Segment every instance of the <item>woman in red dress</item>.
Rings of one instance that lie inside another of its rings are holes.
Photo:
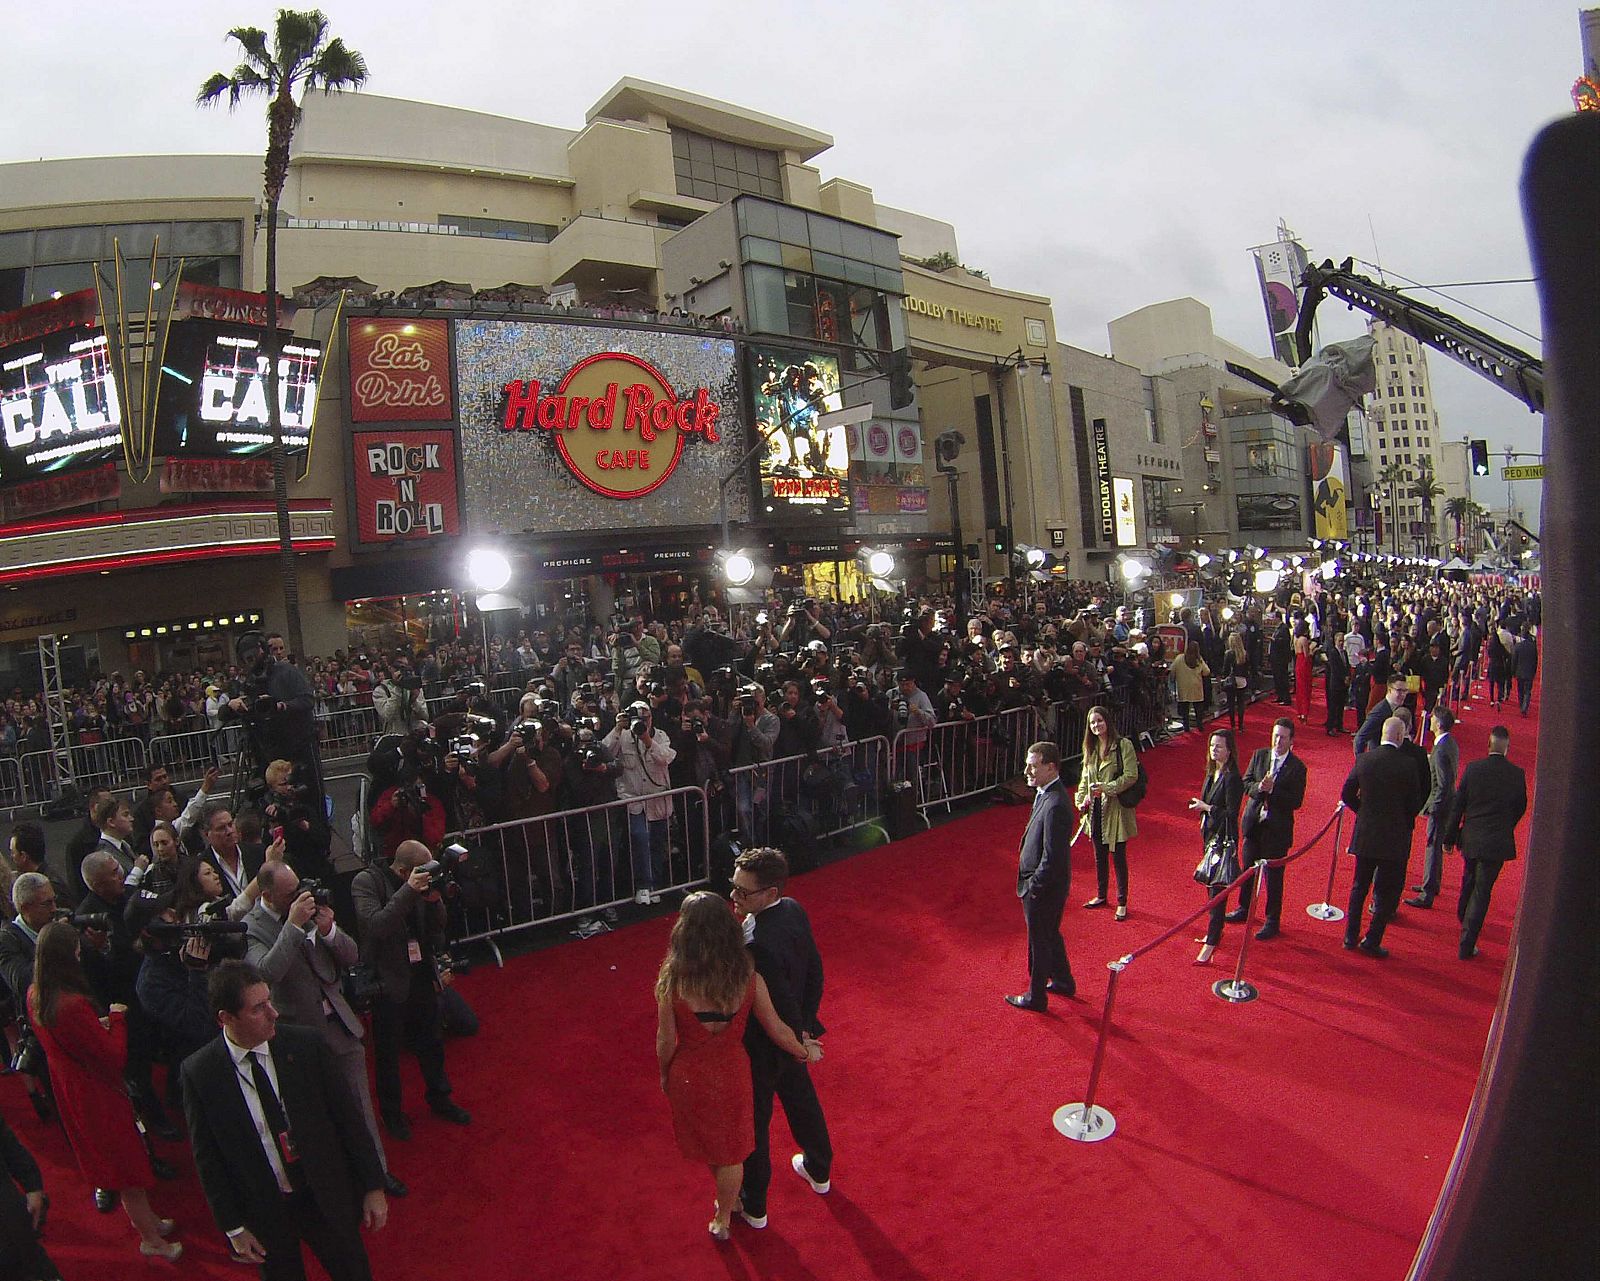
[[[59,1113],[82,1173],[93,1187],[118,1190],[123,1207],[141,1237],[140,1254],[174,1260],[182,1256],[182,1244],[165,1240],[176,1227],[172,1220],[159,1218],[150,1206],[151,1167],[136,1128],[133,1108],[122,1082],[127,1053],[126,1006],[114,1003],[102,1017],[81,966],[79,933],[71,924],[63,921],[45,925],[36,944],[34,982],[28,992],[29,1019],[45,1052]]]
[[[670,1104],[676,1140],[684,1156],[709,1166],[716,1186],[716,1210],[708,1230],[717,1240],[727,1240],[743,1177],[743,1162],[755,1146],[751,1068],[742,1040],[751,1011],[774,1043],[803,1062],[821,1059],[820,1044],[799,1041],[774,1010],[764,980],[754,972],[741,927],[728,902],[713,894],[699,891],[684,899],[656,984],[658,1008],[657,1052],[662,1086]]]
[[[1294,698],[1296,714],[1301,722],[1307,722],[1310,713],[1313,677],[1312,644],[1308,628],[1302,622],[1298,627],[1293,643],[1294,661]]]

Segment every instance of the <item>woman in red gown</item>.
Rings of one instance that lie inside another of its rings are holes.
[[[63,921],[45,925],[36,944],[34,982],[28,993],[29,1019],[45,1052],[59,1113],[82,1173],[93,1187],[119,1190],[121,1203],[141,1238],[140,1254],[174,1260],[182,1255],[182,1244],[164,1240],[176,1227],[172,1220],[159,1218],[148,1203],[153,1171],[136,1128],[134,1111],[122,1082],[127,1053],[126,1007],[115,1003],[102,1017],[81,966],[79,931]]]
[[[1301,623],[1293,642],[1294,660],[1294,700],[1296,713],[1300,722],[1307,722],[1310,713],[1313,677],[1312,645],[1308,629]]]
[[[676,1140],[684,1156],[709,1166],[716,1186],[716,1210],[708,1230],[717,1240],[727,1240],[743,1177],[743,1162],[755,1146],[751,1068],[742,1037],[752,1011],[773,1042],[803,1062],[821,1059],[820,1044],[799,1041],[773,1008],[764,980],[754,971],[739,921],[726,901],[711,893],[697,891],[683,901],[656,984],[658,1008],[657,1051],[663,1089],[669,1100]]]

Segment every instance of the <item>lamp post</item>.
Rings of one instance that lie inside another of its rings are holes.
[[[958,619],[963,625],[967,616],[968,602],[967,578],[958,489],[959,473],[954,463],[965,443],[965,437],[958,431],[949,430],[939,434],[934,443],[936,469],[946,477],[954,544],[955,596]]]
[[[1019,374],[1032,366],[1038,368],[1046,385],[1050,384],[1052,376],[1048,360],[1043,356],[1029,357],[1021,346],[1008,356],[993,358],[993,368],[991,372],[995,382],[1001,450],[1002,477],[1004,486],[1004,511],[1005,523],[1013,541],[1016,537],[1012,481],[1009,460],[1009,435],[1005,404],[1004,386],[1000,378],[1007,370],[1016,370]],[[1012,568],[1009,563],[1005,568],[1009,577]]]

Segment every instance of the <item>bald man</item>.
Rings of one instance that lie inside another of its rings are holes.
[[[1407,734],[1406,722],[1393,714],[1384,721],[1379,746],[1358,756],[1342,788],[1341,799],[1357,816],[1351,846],[1357,865],[1348,907],[1344,947],[1382,959],[1389,954],[1382,944],[1385,929],[1397,910],[1405,879],[1415,820],[1426,802],[1427,792],[1410,757],[1401,749]],[[1358,938],[1363,909],[1370,888],[1373,896],[1373,914],[1366,935]]]
[[[373,1003],[372,1020],[378,1102],[384,1127],[396,1140],[407,1141],[412,1131],[402,1107],[399,1055],[402,1038],[413,1046],[424,1078],[428,1105],[439,1116],[457,1125],[468,1125],[471,1116],[451,1099],[452,1088],[445,1071],[437,986],[449,976],[436,974],[435,957],[445,946],[446,909],[426,867],[433,861],[432,851],[419,840],[401,841],[390,864],[372,864],[353,878],[352,893],[360,933],[362,958],[377,971],[383,990]]]

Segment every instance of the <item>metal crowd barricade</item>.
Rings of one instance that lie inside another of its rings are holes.
[[[321,746],[321,756],[325,761],[367,756],[378,734],[378,717],[370,702],[357,701],[364,696],[337,696],[327,699],[316,714]]]
[[[231,761],[243,742],[243,727],[236,723],[229,723],[215,730],[209,729],[152,737],[148,747],[148,758],[151,764],[165,765],[174,783],[196,782],[213,766],[221,768]]]
[[[91,743],[74,744],[69,749],[72,780],[80,795],[96,785],[118,790],[142,781],[147,758],[146,747],[141,739],[129,737]],[[39,806],[50,800],[58,788],[59,774],[55,753],[49,749],[25,754],[18,759],[21,806]]]
[[[1049,704],[1045,710],[1045,725],[1047,737],[1060,749],[1063,762],[1075,760],[1081,756],[1083,738],[1086,728],[1088,707],[1095,705],[1094,698],[1086,695],[1071,701]]]
[[[710,877],[710,825],[706,793],[698,787],[683,787],[657,794],[670,805],[670,817],[655,823],[627,811],[640,802],[627,799],[466,830],[453,836],[469,848],[468,872],[452,906],[452,941],[460,943],[485,940],[532,926],[575,917],[630,902],[644,886],[637,874],[654,864],[655,893],[682,891],[707,883]]]
[[[879,735],[811,753],[735,767],[727,772],[734,827],[743,846],[789,846],[799,832],[811,840],[831,839],[852,831],[877,828],[888,841],[884,823],[889,786],[890,742]]]
[[[941,723],[927,729],[903,729],[896,734],[893,744],[893,778],[916,788],[917,806],[925,818],[931,808],[966,798],[984,795],[1021,773],[1028,745],[1039,740],[1043,730],[1038,709],[1028,706],[966,720]]]
[[[23,787],[21,761],[17,756],[0,756],[0,807],[14,809],[23,803]]]

